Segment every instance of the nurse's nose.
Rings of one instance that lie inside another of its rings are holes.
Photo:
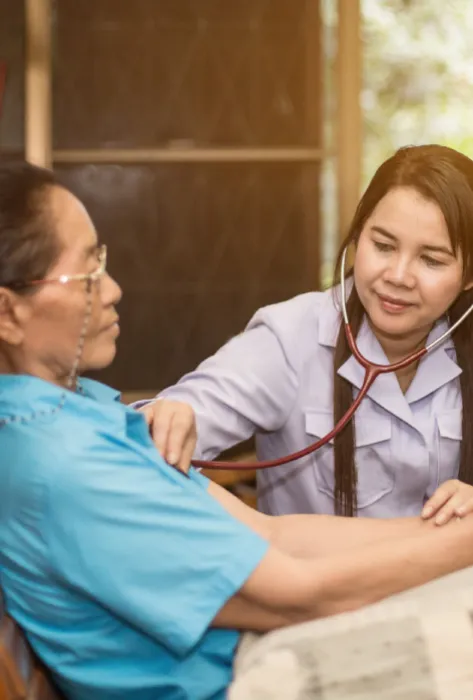
[[[413,288],[415,285],[415,277],[412,271],[412,264],[408,257],[400,254],[390,258],[384,273],[384,281],[397,287],[402,286],[409,288]]]

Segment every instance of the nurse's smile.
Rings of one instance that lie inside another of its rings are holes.
[[[398,314],[406,312],[414,306],[414,304],[374,292],[374,294],[378,297],[381,309],[389,314]]]

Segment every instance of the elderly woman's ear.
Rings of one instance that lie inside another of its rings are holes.
[[[18,299],[14,293],[4,287],[0,287],[0,343],[15,346],[19,345],[23,338],[22,320],[26,317],[27,313],[25,308],[20,299]]]

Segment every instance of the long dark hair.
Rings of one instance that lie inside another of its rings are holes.
[[[419,192],[424,198],[437,204],[444,215],[453,249],[462,253],[464,282],[473,280],[473,161],[455,150],[440,145],[428,145],[401,149],[379,167],[359,203],[352,222],[336,261],[334,282],[339,284],[342,252],[346,245],[357,242],[364,225],[381,199],[392,189],[398,187],[410,187]],[[473,335],[473,314],[462,323],[453,336],[458,364],[462,370],[460,378],[463,407],[462,434],[459,479],[473,485],[473,432],[466,422],[473,414],[473,354],[471,346]],[[334,495],[336,512],[349,516],[355,515],[357,510],[357,474],[354,456],[354,425],[351,421],[335,440],[335,480]],[[352,385],[337,374],[337,370],[351,356],[342,326],[338,335],[334,357],[334,421],[338,421],[353,402]],[[365,313],[354,284],[347,305],[349,319],[355,338],[360,328]],[[449,318],[452,325],[473,302],[473,290],[461,293],[449,310]]]
[[[21,283],[45,277],[50,268],[54,263],[59,253],[59,245],[47,202],[51,187],[60,186],[55,176],[51,171],[22,162],[9,163],[0,161],[0,286],[14,288],[25,293],[31,293],[30,289],[23,288]]]

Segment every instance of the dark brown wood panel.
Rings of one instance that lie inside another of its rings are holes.
[[[0,116],[0,155],[21,155],[23,151],[24,137],[24,37],[24,4],[22,0],[0,0],[0,62],[6,62],[7,75],[2,112]]]
[[[315,4],[313,0],[239,0],[235,2],[214,0],[57,0],[55,63],[55,144],[57,148],[145,147],[184,142],[193,145],[294,145],[306,143],[307,69],[312,74],[311,89],[319,89],[319,81],[314,78],[314,66],[306,66],[307,30],[308,6]]]
[[[109,247],[110,270],[123,287],[124,297],[121,304],[122,334],[117,361],[102,376],[123,390],[161,387],[175,380],[236,333],[240,332],[257,307],[315,288],[317,280],[318,261],[308,259],[305,200],[308,173],[312,172],[315,202],[317,198],[317,173],[312,165],[239,165],[193,166],[61,166],[59,171],[63,180],[87,205],[95,221],[101,238]]]
[[[209,0],[56,0],[54,80],[54,140],[56,148],[251,147],[320,146],[320,38],[317,0],[240,0],[236,2]],[[100,376],[124,390],[159,388],[174,381],[243,327],[257,307],[318,287],[319,165],[273,163],[262,165],[236,164],[99,165],[57,166],[60,174],[89,207],[104,241],[109,244],[111,269],[126,292],[121,307],[123,333],[116,363]]]

